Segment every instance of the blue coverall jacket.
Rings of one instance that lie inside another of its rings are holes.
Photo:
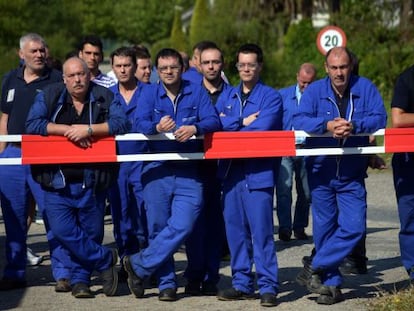
[[[307,87],[301,98],[301,102],[293,119],[293,125],[295,129],[316,134],[323,134],[327,132],[327,123],[337,117],[340,117],[340,113],[335,101],[335,96],[332,89],[330,79],[328,77],[314,82]],[[353,123],[353,134],[372,133],[378,130],[386,127],[386,122],[387,116],[382,99],[374,84],[366,78],[357,76],[352,76],[350,80],[350,98],[345,118]],[[326,178],[330,179],[334,177],[344,180],[366,177],[366,170],[368,162],[368,157],[362,157],[359,154],[342,156],[339,161],[337,156],[324,155],[307,157],[307,167],[312,169],[312,173],[325,175]],[[306,142],[306,146],[310,148],[325,147],[347,147],[368,146],[368,136],[352,136],[343,140],[324,137],[317,137],[307,138]]]
[[[259,131],[282,130],[282,99],[279,93],[272,88],[259,81],[251,92],[245,103],[242,102],[240,91],[242,86],[240,85],[236,87],[230,88],[225,93],[221,95],[216,105],[216,109],[225,116],[221,118],[224,131]],[[272,187],[274,186],[274,159],[267,158],[261,159],[246,159],[244,168],[247,182],[249,189],[258,189]],[[230,168],[232,160],[219,160],[218,177],[221,179],[225,179],[228,171]],[[260,110],[258,118],[248,126],[243,126],[243,118],[244,118]]]
[[[142,102],[146,103],[137,110],[136,117],[137,128],[139,132],[148,135],[153,135],[158,134],[156,127],[162,117],[169,115],[176,123],[176,128],[185,125],[194,125],[197,129],[196,135],[203,135],[204,133],[213,132],[221,129],[221,125],[220,120],[205,90],[199,85],[183,79],[180,93],[176,98],[173,105],[161,83],[149,85],[143,89],[140,97]],[[182,143],[174,141],[151,141],[148,146],[152,152],[199,152],[203,150],[203,143],[199,140],[192,140]],[[201,106],[200,103],[209,103]]]

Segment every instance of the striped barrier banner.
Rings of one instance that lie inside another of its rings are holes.
[[[192,153],[178,153],[140,154],[118,155],[116,151],[116,141],[139,140],[169,140],[174,139],[173,133],[154,135],[145,135],[136,133],[96,139],[91,148],[82,148],[69,141],[63,136],[15,135],[0,135],[0,142],[20,143],[22,151],[22,158],[0,158],[0,165],[17,164],[45,164],[68,163],[113,162],[168,160],[196,160],[203,159],[248,158],[291,156],[367,154],[403,152],[414,152],[414,128],[391,128],[380,130],[372,134],[365,134],[360,136],[372,135],[377,136],[384,136],[384,144],[380,146],[354,147],[348,148],[329,148],[297,149],[295,145],[295,136],[310,137],[320,136],[306,133],[302,131],[274,131],[240,132],[218,132],[207,134],[203,137],[194,137],[190,139],[204,139],[204,152]],[[331,137],[326,134],[322,136]]]

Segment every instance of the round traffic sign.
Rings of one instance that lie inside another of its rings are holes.
[[[319,51],[324,55],[328,52],[331,48],[339,46],[345,47],[346,45],[346,36],[344,31],[340,28],[336,26],[327,26],[325,27],[319,31],[316,42]]]

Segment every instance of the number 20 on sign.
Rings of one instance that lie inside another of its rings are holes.
[[[331,48],[340,46],[345,47],[346,45],[346,37],[345,33],[341,28],[334,26],[327,26],[325,27],[319,31],[316,42],[318,50],[324,55],[328,52]]]

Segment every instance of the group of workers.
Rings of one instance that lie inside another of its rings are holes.
[[[317,303],[328,305],[342,301],[340,266],[362,240],[365,247],[367,201],[365,183],[369,157],[355,154],[339,156],[325,155],[298,157],[176,161],[159,160],[116,163],[59,164],[41,165],[4,165],[0,171],[0,198],[6,232],[6,263],[0,285],[0,291],[26,287],[27,212],[35,200],[43,218],[50,250],[51,266],[56,292],[71,292],[75,298],[92,298],[96,295],[89,289],[93,271],[100,272],[104,295],[116,296],[119,281],[126,281],[131,292],[138,298],[144,297],[148,279],[157,283],[160,301],[177,301],[177,282],[173,255],[184,244],[188,260],[184,276],[188,280],[184,290],[187,295],[213,295],[224,301],[257,298],[255,280],[261,307],[275,307],[279,290],[277,254],[274,241],[274,192],[276,188],[279,239],[288,243],[293,232],[295,239],[306,240],[309,212],[312,204],[314,252],[304,260],[304,269],[298,277],[299,283],[318,295]],[[235,61],[240,80],[239,85],[231,86],[223,73],[224,61],[223,53],[213,41],[202,41],[195,46],[188,71],[181,52],[168,48],[161,49],[155,57],[156,83],[150,83],[152,64],[148,51],[143,46],[121,47],[110,53],[113,79],[98,69],[103,57],[102,41],[96,36],[86,36],[76,52],[67,57],[60,72],[46,65],[46,42],[39,34],[29,33],[20,38],[21,66],[5,75],[2,82],[0,134],[30,134],[63,136],[80,148],[88,149],[101,137],[139,132],[148,135],[173,133],[173,140],[117,141],[117,154],[181,152],[199,152],[203,150],[202,142],[192,137],[218,131],[260,131],[299,130],[328,137],[296,137],[296,148],[329,147],[358,147],[370,145],[369,134],[386,127],[387,114],[380,93],[372,82],[354,73],[355,57],[346,47],[335,47],[327,52],[325,63],[326,77],[316,80],[316,66],[305,62],[297,71],[297,83],[279,91],[263,83],[260,76],[265,64],[262,49],[256,44],[244,44],[238,49]],[[400,237],[401,257],[412,283],[414,279],[414,192],[411,181],[414,161],[410,153],[401,153],[393,157],[394,178],[401,226]],[[398,78],[392,103],[392,120],[395,127],[413,127],[414,69],[410,68]],[[220,262],[226,245],[229,251],[233,286],[218,291]],[[102,245],[106,201],[110,202],[116,250]],[[21,157],[21,144],[0,142],[0,158]],[[293,174],[295,178],[298,196],[293,222],[291,215]]]

